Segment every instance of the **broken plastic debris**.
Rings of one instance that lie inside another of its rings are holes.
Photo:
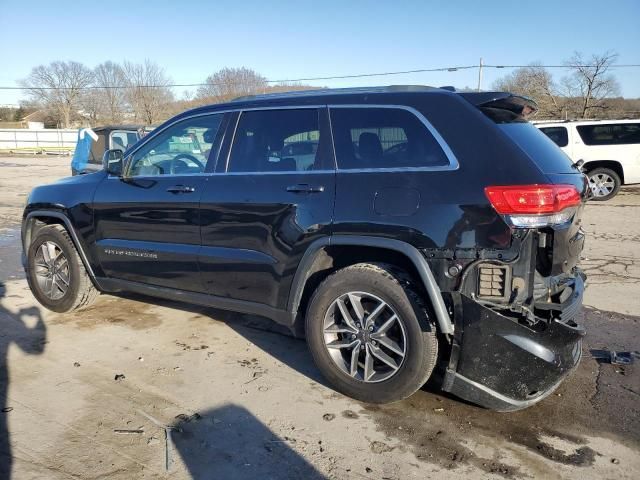
[[[629,365],[633,363],[634,359],[640,359],[640,351],[630,351],[620,352],[605,350],[598,350],[592,349],[590,352],[592,357],[602,363],[610,363],[616,365]]]

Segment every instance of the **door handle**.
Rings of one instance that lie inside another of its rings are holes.
[[[286,189],[287,192],[298,193],[319,193],[324,192],[324,186],[314,186],[306,184],[299,184],[295,185],[289,186]]]
[[[169,187],[166,191],[168,192],[177,194],[178,193],[190,193],[195,192],[195,187],[188,186],[182,185],[174,185],[176,186]]]

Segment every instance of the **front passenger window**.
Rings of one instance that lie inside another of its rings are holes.
[[[129,176],[150,176],[198,174],[204,172],[220,129],[223,113],[185,119],[169,127],[155,136],[134,153],[129,169]]]

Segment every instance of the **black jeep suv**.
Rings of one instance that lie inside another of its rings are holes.
[[[576,266],[585,240],[579,223],[587,191],[585,178],[549,139],[523,118],[537,108],[531,100],[503,92],[463,93],[430,87],[389,87],[319,91],[250,97],[188,111],[169,120],[124,153],[107,151],[105,171],[67,179],[34,189],[27,202],[22,229],[25,268],[32,293],[46,307],[59,313],[87,307],[99,292],[135,292],[269,317],[305,336],[317,366],[335,389],[365,402],[391,402],[410,396],[436,372],[443,389],[477,404],[500,410],[517,410],[546,397],[579,362],[584,330],[574,322],[582,302],[585,277]]]

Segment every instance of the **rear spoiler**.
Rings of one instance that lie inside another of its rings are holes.
[[[538,106],[535,101],[527,97],[505,92],[462,92],[458,94],[480,109],[488,108],[493,109],[506,110],[515,114],[525,117],[533,115],[538,111]]]

